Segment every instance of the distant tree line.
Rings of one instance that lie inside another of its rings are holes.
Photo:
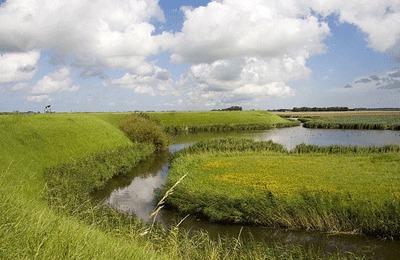
[[[349,108],[347,107],[311,107],[299,107],[301,108],[294,107],[292,110],[292,112],[316,112],[333,111],[349,111]]]
[[[242,111],[242,107],[238,106],[231,106],[231,107],[223,109],[214,109],[211,111]]]

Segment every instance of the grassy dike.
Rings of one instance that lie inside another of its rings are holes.
[[[215,131],[234,131],[257,130],[264,130],[276,127],[285,127],[296,126],[301,123],[297,121],[291,121],[280,117],[267,111],[205,111],[201,112],[158,112],[147,113],[147,115],[160,123],[164,130],[169,133],[190,132]]]
[[[245,243],[238,239],[225,239],[211,240],[206,233],[185,231],[175,227],[165,230],[157,226],[149,226],[135,219],[104,206],[93,204],[88,195],[90,190],[101,185],[113,175],[123,173],[129,170],[129,166],[153,150],[152,146],[133,143],[118,127],[119,119],[127,115],[106,113],[100,114],[84,113],[78,114],[10,115],[0,116],[0,259],[319,259],[358,258],[351,254],[341,254],[327,255],[312,248],[286,245],[267,246],[251,242]]]
[[[165,190],[169,189],[183,175],[188,174],[175,188],[173,193],[167,198],[166,203],[170,206],[186,213],[197,214],[214,221],[241,223],[247,223],[336,232],[350,232],[367,234],[385,237],[400,238],[400,159],[399,154],[400,148],[397,144],[379,147],[342,146],[338,145],[323,147],[312,145],[298,145],[293,152],[286,151],[281,145],[271,142],[259,142],[243,139],[220,139],[201,142],[178,152],[172,160],[170,172]]]
[[[43,173],[46,168],[103,150],[113,150],[119,147],[134,146],[132,142],[120,131],[113,125],[92,114],[47,114],[45,115],[6,115],[0,117],[0,259],[7,259],[140,259],[165,258],[162,253],[154,251],[149,242],[121,239],[108,233],[95,225],[88,225],[76,218],[59,213],[50,208],[44,197],[45,181]]]

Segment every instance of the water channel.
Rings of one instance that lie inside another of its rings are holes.
[[[340,144],[344,145],[377,146],[382,146],[386,144],[400,144],[400,131],[360,130],[340,130],[310,129],[299,127],[275,129],[263,131],[220,133],[200,133],[179,135],[174,138],[174,143],[169,152],[153,155],[134,169],[131,174],[117,177],[109,181],[105,188],[96,192],[92,195],[97,199],[104,200],[107,205],[137,216],[147,222],[157,202],[154,198],[155,192],[165,183],[169,170],[168,159],[170,154],[201,140],[225,137],[238,137],[251,138],[255,140],[270,140],[282,144],[289,150],[302,143],[308,144],[325,145]],[[196,230],[207,230],[211,237],[215,237],[224,235],[237,237],[241,230],[241,239],[249,238],[267,243],[286,243],[307,246],[317,246],[329,253],[338,250],[366,254],[375,259],[398,259],[400,255],[400,241],[391,241],[360,235],[332,234],[314,231],[292,230],[259,226],[245,226],[224,224],[211,222],[197,219],[193,216],[187,217],[176,212],[168,210],[162,210],[157,217],[157,221],[166,226],[173,225],[183,220],[180,227]]]

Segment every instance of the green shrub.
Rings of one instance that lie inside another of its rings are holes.
[[[120,128],[125,132],[132,141],[144,143],[150,143],[154,144],[156,151],[160,151],[167,150],[171,143],[171,137],[162,130],[157,123],[140,115],[132,114],[124,117],[120,118],[119,123]]]

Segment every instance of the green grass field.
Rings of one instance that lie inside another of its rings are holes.
[[[304,146],[292,153],[285,152],[278,147],[272,148],[261,148],[260,142],[232,140],[224,144],[224,140],[199,143],[193,147],[182,151],[173,160],[166,189],[187,173],[186,177],[175,189],[174,193],[167,199],[167,203],[183,212],[202,215],[215,221],[244,222],[294,228],[316,229],[326,231],[353,232],[392,237],[400,237],[400,164],[399,147],[395,146],[379,149],[356,147],[333,146],[329,149],[319,149],[311,145],[309,150]]]
[[[112,169],[114,164],[119,162],[120,147],[131,147],[133,152],[130,156],[145,155],[141,146],[136,146],[141,150],[134,152],[135,146],[123,132],[118,129],[118,120],[126,114],[105,113],[101,114],[87,113],[78,114],[0,115],[0,259],[224,259],[320,259],[327,256],[320,252],[296,246],[267,246],[251,243],[247,245],[236,239],[220,239],[213,242],[204,232],[185,232],[173,227],[168,230],[163,230],[156,226],[151,230],[136,220],[109,210],[100,210],[86,205],[85,196],[81,205],[75,209],[70,207],[76,199],[82,199],[81,195],[100,184],[95,178],[103,180],[108,173],[106,168]],[[328,257],[336,260],[345,256],[353,260],[356,256],[338,253]],[[60,186],[66,188],[57,190],[63,192],[61,198],[56,191]],[[48,200],[48,194],[53,191],[57,194]],[[97,174],[102,171],[105,175]]]

